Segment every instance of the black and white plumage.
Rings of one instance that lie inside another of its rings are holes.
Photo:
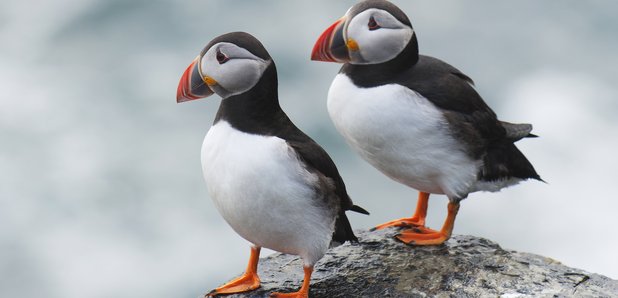
[[[530,178],[541,179],[524,155],[514,145],[515,141],[531,136],[532,125],[502,122],[477,93],[470,78],[452,66],[438,59],[418,54],[418,45],[416,35],[407,16],[391,2],[380,0],[369,0],[354,5],[345,15],[322,34],[315,45],[312,55],[313,60],[345,63],[329,89],[327,105],[329,113],[337,129],[353,149],[367,161],[390,178],[425,193],[446,194],[457,211],[459,202],[474,191],[496,191]],[[451,231],[442,230],[442,234],[422,228],[421,234],[433,234],[441,240],[426,241],[430,236],[409,237],[410,242],[421,244],[437,244],[449,238]],[[397,220],[385,226],[402,226],[401,222],[424,227],[424,216],[415,216],[415,220]],[[456,214],[449,214],[453,221]]]
[[[305,268],[310,268],[320,259],[331,244],[357,240],[344,211],[351,210],[363,213],[368,212],[353,204],[348,195],[343,181],[334,163],[322,148],[294,125],[281,108],[278,100],[276,68],[274,62],[262,44],[251,35],[240,31],[220,36],[211,41],[187,69],[178,86],[178,102],[196,99],[216,93],[223,98],[215,119],[204,140],[201,155],[202,166],[209,193],[220,213],[235,231],[257,248],[264,247],[285,253],[298,255],[303,259]],[[216,289],[212,294],[238,292],[238,285],[229,284]],[[256,288],[254,283],[245,289]]]

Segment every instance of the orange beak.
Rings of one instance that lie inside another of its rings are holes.
[[[179,103],[198,99],[210,96],[214,93],[208,86],[204,80],[199,69],[200,57],[198,56],[188,67],[183,74],[180,80],[177,90],[177,103]]]
[[[346,20],[346,17],[342,17],[324,31],[317,40],[313,48],[311,56],[311,60],[317,61],[332,62],[345,63],[350,61],[349,50],[343,35],[343,31]]]

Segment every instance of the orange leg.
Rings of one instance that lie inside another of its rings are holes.
[[[451,237],[452,232],[456,216],[459,209],[459,203],[448,202],[448,215],[441,230],[439,231],[432,230],[424,227],[415,228],[404,230],[395,237],[406,244],[421,245],[438,245],[443,243]]]
[[[423,192],[419,192],[419,197],[418,197],[416,210],[413,216],[409,218],[402,218],[387,222],[383,224],[377,226],[372,229],[372,231],[375,230],[383,229],[387,227],[408,227],[412,226],[417,227],[424,227],[427,211],[428,205],[429,193]]]
[[[291,293],[284,293],[274,292],[270,294],[270,298],[308,298],[309,290],[311,276],[313,269],[312,265],[308,267],[303,267],[304,271],[304,278],[303,283],[299,291]]]
[[[207,297],[211,296],[215,296],[221,294],[229,294],[242,292],[249,291],[256,289],[260,287],[260,280],[257,274],[257,269],[259,258],[260,251],[260,247],[255,247],[251,246],[251,253],[248,266],[244,274],[237,278],[215,289],[206,295]]]

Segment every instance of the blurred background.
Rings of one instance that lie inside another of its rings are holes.
[[[353,154],[334,129],[326,110],[326,92],[340,65],[308,61],[316,37],[357,1],[271,1],[71,0],[35,1],[3,0],[0,4],[0,297],[197,297],[245,270],[250,245],[232,231],[213,207],[202,178],[199,153],[202,139],[213,121],[220,99],[216,97],[178,105],[175,101],[177,83],[183,71],[206,43],[219,34],[241,30],[250,32],[263,42],[278,65],[281,105],[298,126],[324,146],[336,162],[355,202],[373,213],[370,217],[349,213],[354,227],[363,229],[413,213],[417,192],[391,181]],[[444,59],[473,78],[481,95],[503,120],[532,123],[539,138],[522,140],[517,144],[548,183],[526,182],[498,193],[473,193],[461,206],[454,233],[488,237],[506,248],[545,255],[572,266],[618,279],[618,218],[617,175],[618,119],[618,38],[617,1],[518,1],[514,3],[487,0],[461,1],[394,1],[408,14],[418,35],[421,53]],[[428,225],[439,229],[446,213],[446,197],[431,196]]]

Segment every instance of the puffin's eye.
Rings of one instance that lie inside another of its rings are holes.
[[[375,20],[373,16],[371,16],[368,23],[368,29],[372,31],[377,29],[381,28]]]
[[[230,59],[226,55],[219,51],[217,51],[216,56],[216,58],[220,65],[228,61]]]

